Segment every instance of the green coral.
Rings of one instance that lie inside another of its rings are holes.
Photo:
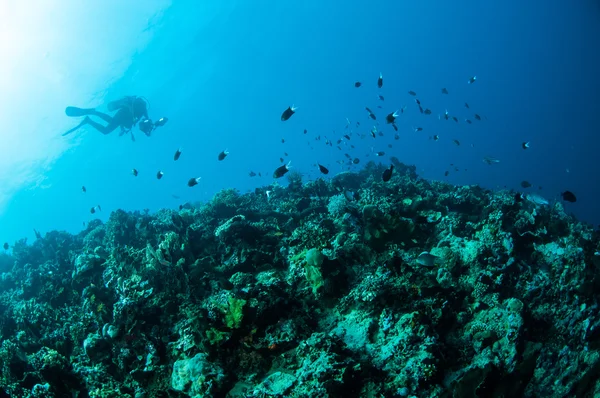
[[[243,319],[243,309],[246,303],[246,300],[236,298],[231,295],[228,299],[228,307],[225,312],[225,323],[228,328],[235,329],[239,328]]]

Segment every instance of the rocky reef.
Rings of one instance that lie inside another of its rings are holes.
[[[382,182],[383,166],[372,163],[359,173],[342,173],[327,181],[319,180],[303,183],[299,174],[291,172],[289,186],[272,185],[244,195],[230,189],[219,193],[208,203],[182,206],[180,210],[164,210],[154,213],[114,211],[106,224],[94,220],[77,236],[53,230],[31,244],[21,240],[0,256],[0,397],[458,397],[569,397],[600,396],[600,311],[597,300],[600,289],[600,233],[566,214],[560,202],[544,205],[524,199],[513,192],[492,192],[476,186],[457,186],[420,179],[413,168],[396,161],[392,180]]]

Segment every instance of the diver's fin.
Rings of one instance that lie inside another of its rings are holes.
[[[77,117],[84,116],[92,114],[92,113],[96,110],[92,108],[90,109],[80,108],[71,106],[67,106],[65,110],[66,115],[70,117]]]
[[[83,120],[83,121],[73,128],[62,134],[62,136],[65,136],[70,134],[74,132],[84,125],[87,124],[88,120],[88,118],[87,118]]]

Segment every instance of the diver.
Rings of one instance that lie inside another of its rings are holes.
[[[149,136],[154,129],[165,124],[168,119],[162,118],[154,124],[148,117],[147,107],[147,102],[144,98],[135,96],[126,96],[121,99],[108,103],[107,107],[109,112],[117,112],[112,116],[98,111],[94,108],[81,108],[70,106],[65,109],[66,115],[70,117],[78,117],[85,116],[82,122],[70,130],[62,134],[64,136],[70,134],[85,125],[89,125],[103,134],[110,134],[118,127],[122,128],[119,135],[121,136],[127,133],[131,133],[132,140],[135,140],[132,129],[139,121],[140,125],[140,130]],[[108,123],[106,126],[91,119],[90,116],[96,116]]]

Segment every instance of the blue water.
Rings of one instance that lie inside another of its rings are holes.
[[[283,156],[307,180],[318,178],[317,161],[335,173],[344,170],[336,161],[345,159],[344,152],[362,160],[355,170],[372,160],[388,163],[390,155],[417,166],[418,174],[427,179],[520,190],[521,180],[531,181],[534,191],[551,200],[567,189],[577,194],[578,203],[566,203],[564,208],[586,222],[600,223],[597,115],[600,111],[600,6],[591,0],[570,3],[554,0],[532,2],[428,1],[298,1],[294,2],[240,1],[131,1],[124,4],[103,3],[101,13],[79,7],[73,23],[45,21],[53,40],[45,51],[43,40],[36,49],[36,57],[26,52],[1,81],[23,82],[14,92],[26,98],[15,102],[0,90],[0,103],[6,108],[8,121],[3,127],[10,138],[0,142],[0,195],[0,240],[12,242],[22,237],[33,238],[33,227],[43,233],[56,228],[76,233],[92,218],[107,219],[111,211],[174,208],[187,201],[208,200],[222,188],[237,188],[242,192],[274,183],[272,174]],[[140,95],[149,99],[151,119],[168,116],[169,124],[156,130],[149,139],[136,129],[136,142],[115,132],[105,136],[87,127],[66,138],[60,134],[79,122],[64,115],[65,106],[97,107],[104,112],[106,103],[125,95]],[[395,141],[392,127],[384,123],[385,115],[404,106],[408,107],[398,120],[400,139]],[[352,122],[352,148],[337,149],[335,143],[345,133],[346,117]],[[62,75],[48,91],[27,82],[42,75],[47,82],[58,69]],[[374,109],[384,136],[373,139],[369,133],[373,124],[363,107]],[[408,90],[414,90],[431,116],[421,115]],[[281,112],[294,103],[299,109],[287,122],[280,121]],[[54,62],[51,71],[39,62],[39,52]],[[437,120],[446,109],[461,122]],[[482,162],[484,156],[495,156],[501,162],[490,166]],[[186,183],[192,177],[202,177],[200,184],[190,189]],[[231,154],[219,163],[217,155],[226,148]],[[172,161],[176,149],[183,148],[179,162]],[[382,90],[376,86],[380,71],[385,81]],[[101,205],[102,211],[91,215],[91,206]],[[523,141],[531,141],[530,150],[520,148]],[[386,151],[385,157],[375,157],[372,151]],[[262,177],[248,177],[249,171],[261,172]],[[334,141],[334,147],[325,146],[325,137]],[[60,47],[60,40],[69,40],[74,44]],[[484,120],[475,122],[472,114],[479,113]],[[90,42],[89,37],[98,37],[97,48]],[[165,173],[161,180],[155,179],[158,169]],[[467,84],[468,78],[477,75],[475,84]],[[429,138],[435,133],[441,137],[437,143]],[[140,170],[137,178],[131,175],[131,168]],[[31,97],[39,107],[30,110]]]

